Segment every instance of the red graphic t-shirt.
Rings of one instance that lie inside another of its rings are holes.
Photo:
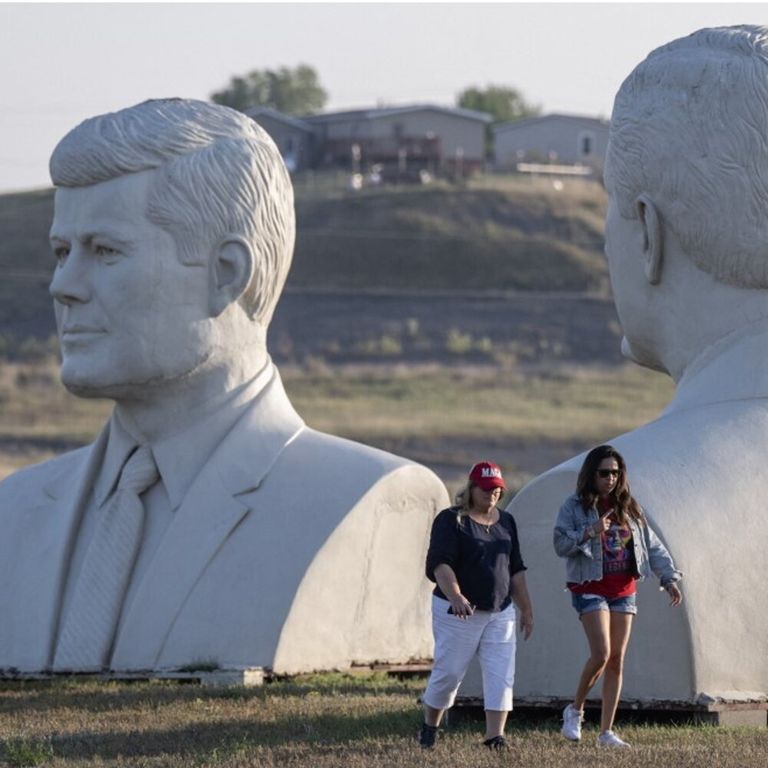
[[[632,533],[628,525],[621,525],[612,511],[608,516],[610,524],[608,529],[601,533],[601,541],[603,560],[603,579],[596,581],[591,581],[580,584],[569,583],[568,586],[572,592],[579,594],[597,594],[611,599],[636,594],[636,566],[634,554]],[[604,515],[614,507],[611,501],[600,499],[597,504],[599,515]]]

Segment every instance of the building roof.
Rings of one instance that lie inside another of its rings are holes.
[[[609,127],[609,121],[602,118],[598,118],[590,116],[559,113],[550,113],[550,114],[522,119],[504,123],[494,126],[493,130],[496,134],[516,129],[554,120],[605,129]]]
[[[254,107],[244,111],[245,114],[258,122],[258,117],[267,117],[276,121],[281,122],[289,126],[305,132],[312,132],[312,126],[307,123],[304,119],[292,117],[271,108],[265,107]]]
[[[418,104],[398,107],[387,107],[320,113],[303,117],[305,121],[312,124],[323,123],[342,122],[352,120],[374,120],[378,118],[384,118],[424,111],[432,111],[482,122],[489,123],[493,121],[492,115],[482,112],[454,107],[443,107],[430,104]]]

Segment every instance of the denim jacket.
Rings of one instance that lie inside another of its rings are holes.
[[[578,496],[574,494],[567,498],[561,507],[557,517],[553,535],[554,549],[558,556],[566,558],[566,580],[574,584],[603,579],[602,547],[599,535],[583,541],[586,527],[599,521],[599,514],[594,506],[588,510],[584,511]],[[654,574],[659,578],[662,586],[680,580],[683,574],[676,569],[668,551],[648,524],[630,519],[629,524],[632,534],[635,559],[639,579],[644,579]]]

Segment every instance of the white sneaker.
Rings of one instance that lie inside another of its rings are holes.
[[[562,735],[567,739],[571,741],[579,741],[581,738],[582,723],[584,720],[584,715],[583,710],[578,710],[570,704],[565,707],[562,714],[563,724],[561,730]]]
[[[631,745],[620,738],[611,730],[607,730],[599,735],[597,738],[597,747],[610,747],[629,748]]]

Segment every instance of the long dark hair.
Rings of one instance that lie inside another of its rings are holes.
[[[642,510],[631,494],[627,474],[626,462],[620,453],[610,445],[601,445],[591,450],[587,455],[580,470],[577,482],[577,493],[582,507],[585,511],[596,505],[599,496],[595,480],[597,470],[603,460],[609,458],[615,459],[619,468],[619,474],[616,485],[611,495],[616,507],[616,514],[620,524],[626,524],[630,518],[640,522],[644,521]]]

